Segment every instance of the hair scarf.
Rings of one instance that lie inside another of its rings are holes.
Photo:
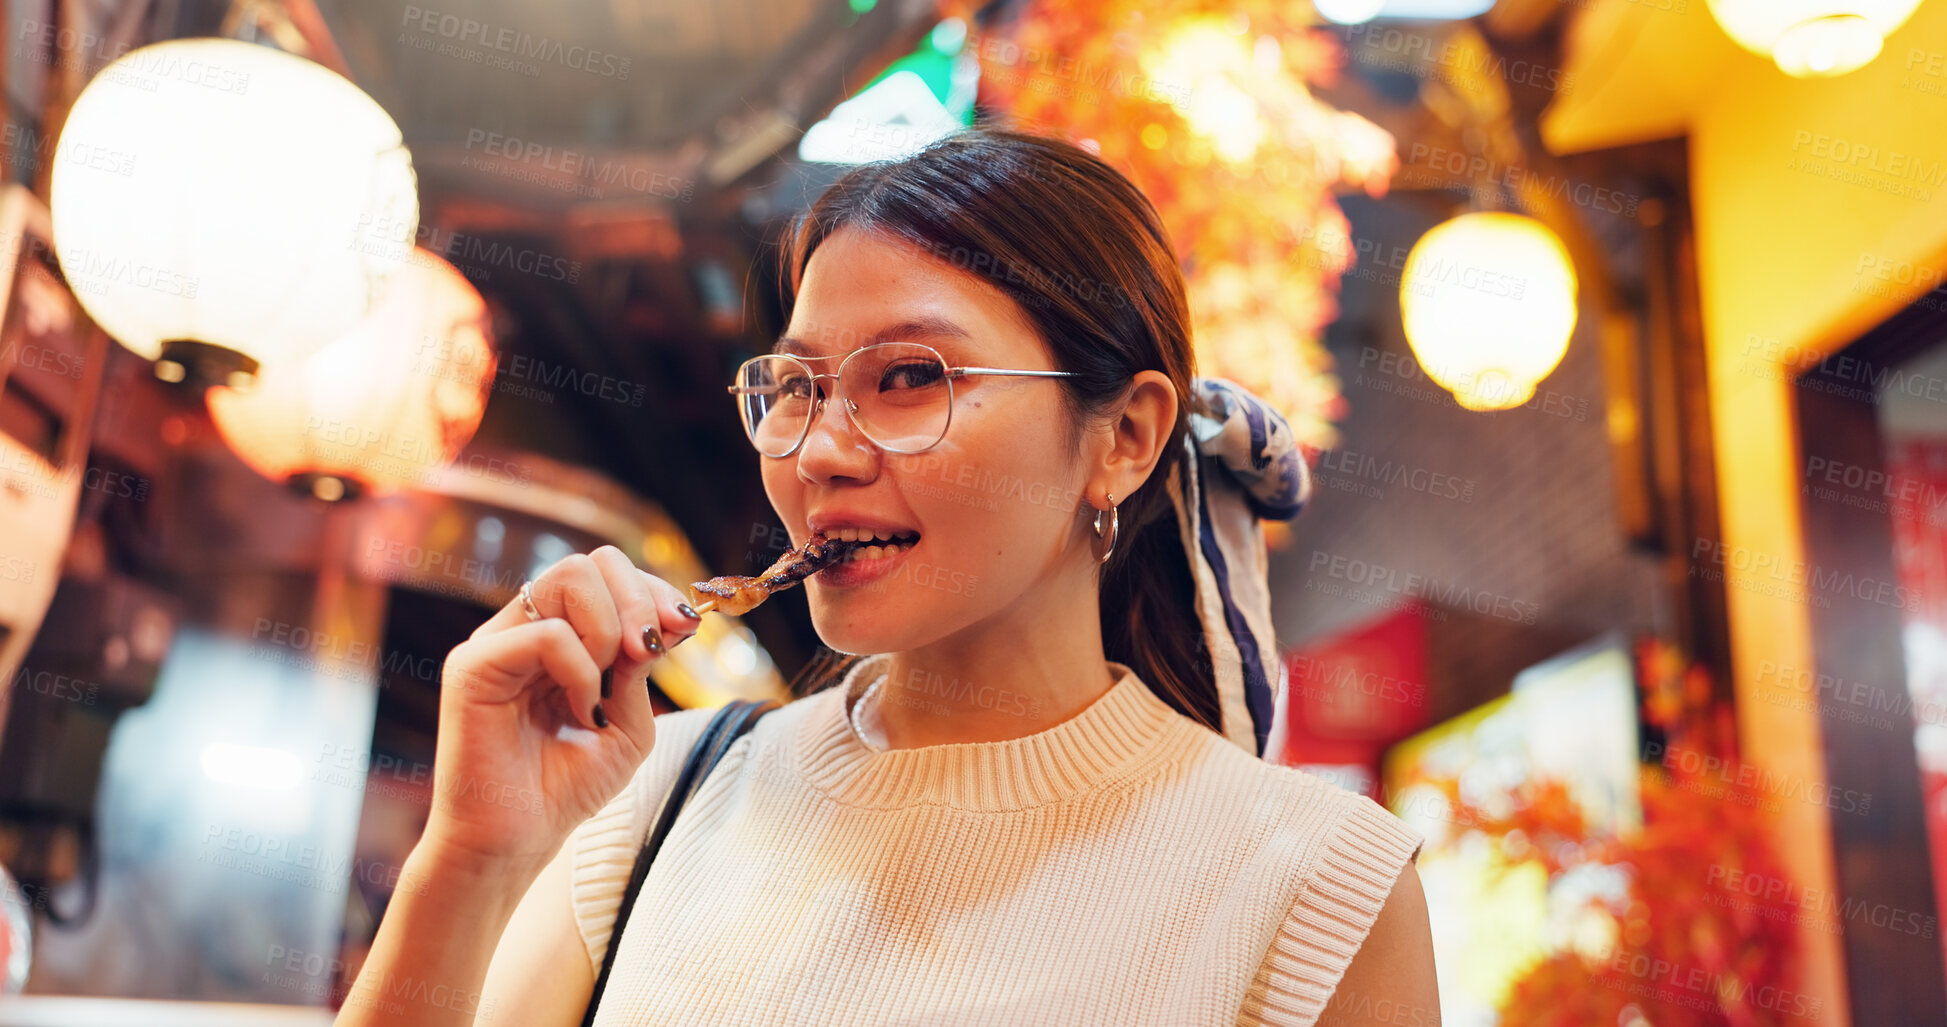
[[[1280,414],[1240,385],[1221,378],[1196,378],[1192,386],[1208,413],[1190,412],[1185,458],[1173,468],[1167,483],[1196,590],[1196,608],[1216,676],[1223,736],[1256,756],[1265,756],[1288,673],[1277,649],[1270,617],[1267,547],[1260,520],[1291,520],[1311,495],[1311,476],[1291,428]]]

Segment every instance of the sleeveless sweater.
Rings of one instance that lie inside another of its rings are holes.
[[[883,671],[877,655],[856,662],[840,684],[773,710],[731,748],[671,829],[634,906],[595,1022],[598,1027],[679,1024],[913,1024],[1312,1025],[1319,1016],[1421,838],[1376,803],[1304,772],[1260,760],[1164,703],[1125,665],[1109,663],[1117,683],[1073,718],[1020,739],[874,751],[850,729],[847,704]],[[683,761],[713,711],[693,708],[658,716],[655,748],[620,794],[572,833],[571,901],[591,965],[598,973],[633,861]],[[880,702],[923,701],[881,689]]]

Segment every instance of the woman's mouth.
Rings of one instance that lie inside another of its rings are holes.
[[[845,556],[816,576],[822,584],[834,587],[855,587],[881,579],[893,570],[919,542],[921,536],[914,532],[883,534],[867,529],[837,529],[825,533],[827,537],[856,544]]]

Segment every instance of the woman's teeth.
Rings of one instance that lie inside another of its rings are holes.
[[[845,557],[845,561],[880,559],[911,547],[919,540],[916,534],[902,534],[889,539],[876,535],[869,529],[846,528],[828,532],[827,537],[849,542],[873,542],[854,549]]]
[[[877,540],[889,542],[896,538],[905,539],[916,539],[916,534],[908,532],[884,536],[876,535],[871,529],[853,528],[840,528],[826,533],[826,537],[846,541]]]

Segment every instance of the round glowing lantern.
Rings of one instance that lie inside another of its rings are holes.
[[[1346,25],[1355,25],[1370,21],[1378,15],[1384,6],[1383,0],[1314,0],[1314,8],[1319,16],[1331,22]]]
[[[1773,60],[1783,72],[1796,77],[1839,76],[1865,65],[1879,54],[1886,36],[1903,24],[1918,6],[1919,0],[1706,0],[1711,11],[1726,33],[1743,47]]]
[[[1411,250],[1401,274],[1401,306],[1405,334],[1422,368],[1465,408],[1476,410],[1508,409],[1525,403],[1565,354],[1576,319],[1577,279],[1566,247],[1550,230],[1534,219],[1502,211],[1463,214],[1430,230]]]
[[[489,312],[482,297],[456,269],[429,251],[414,250],[408,264],[388,279],[387,288],[369,315],[341,339],[305,358],[267,365],[248,388],[214,387],[206,394],[211,417],[223,438],[245,463],[272,480],[287,482],[330,501],[367,489],[387,491],[417,484],[431,470],[448,462],[470,439],[482,418],[496,368]]]
[[[304,356],[330,343],[363,317],[387,277],[405,261],[418,225],[415,175],[398,126],[375,101],[334,71],[280,50],[229,39],[195,38],[168,41],[130,51],[99,71],[73,103],[58,140],[50,185],[52,229],[60,266],[83,307],[107,332],[137,354],[157,360],[157,376],[176,381],[190,375],[220,382],[281,358]]]

